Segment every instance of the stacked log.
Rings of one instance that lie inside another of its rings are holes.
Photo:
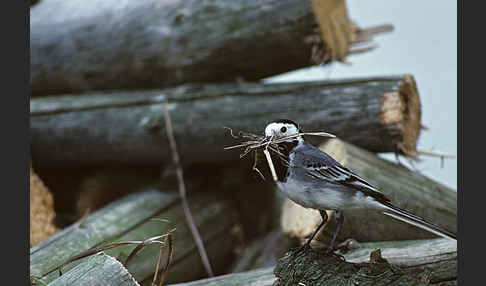
[[[345,56],[353,52],[353,43],[359,44],[357,52],[363,50],[363,42],[371,41],[374,29],[359,29],[348,17],[344,1],[302,1],[298,0],[232,1],[169,1],[145,0],[120,2],[92,0],[76,1],[43,0],[30,8],[30,25],[31,95],[46,95],[79,92],[91,90],[157,88],[178,85],[190,82],[218,82],[233,81],[239,78],[249,81],[262,79],[266,77],[313,65],[312,56],[320,62],[328,62],[332,60],[344,60]],[[318,14],[316,18],[313,7]]]
[[[154,190],[144,190],[134,193],[112,203],[59,232],[53,236],[31,248],[30,253],[30,275],[44,283],[49,283],[59,277],[59,270],[66,272],[88,258],[63,265],[73,257],[95,247],[100,247],[110,243],[132,241],[142,241],[148,238],[163,235],[175,227],[174,238],[174,254],[171,270],[167,277],[167,282],[186,281],[206,277],[191,235],[185,221],[178,194],[173,192]],[[235,223],[235,215],[230,207],[220,199],[213,197],[202,199],[201,195],[189,197],[189,203],[194,214],[196,226],[203,230],[202,238],[208,250],[209,255],[216,273],[222,273],[232,255],[236,240],[231,231]],[[151,281],[154,271],[159,252],[160,245],[147,245],[126,265],[129,272],[138,282]],[[135,246],[130,245],[114,248],[104,252],[124,263]]]
[[[213,286],[226,285],[252,286],[293,285],[329,285],[427,285],[441,282],[445,284],[440,285],[457,285],[457,243],[447,239],[433,239],[402,242],[391,242],[369,243],[360,245],[344,255],[346,262],[337,257],[329,256],[319,256],[312,252],[292,257],[292,250],[280,259],[276,268],[272,267],[261,268],[254,270],[186,283],[170,284],[170,286],[188,286],[209,285]]]
[[[420,121],[421,116],[420,103],[415,81],[409,74],[404,76],[363,79],[281,84],[254,84],[250,83],[209,85],[185,85],[170,89],[133,92],[95,93],[35,98],[31,99],[31,146],[32,158],[41,167],[146,166],[157,166],[171,161],[163,115],[164,104],[167,100],[182,163],[186,164],[235,161],[239,151],[227,151],[223,148],[238,143],[223,127],[228,127],[234,130],[261,134],[266,123],[276,118],[298,118],[299,123],[308,131],[316,130],[329,132],[351,143],[374,152],[395,152],[416,157],[416,145],[422,127]],[[198,148],[194,148],[194,142],[198,143]]]
[[[173,234],[173,256],[165,282],[180,286],[199,285],[332,285],[336,283],[431,283],[457,280],[457,249],[453,242],[433,238],[429,233],[370,211],[344,211],[345,223],[339,238],[339,251],[348,261],[342,261],[336,256],[321,256],[314,250],[296,254],[294,249],[320,222],[320,216],[283,198],[270,179],[263,181],[252,169],[254,159],[239,160],[239,150],[223,148],[240,143],[233,135],[240,131],[261,134],[266,124],[276,118],[290,118],[300,123],[306,131],[324,131],[335,134],[339,140],[327,140],[320,148],[379,188],[397,205],[456,232],[456,192],[416,172],[378,157],[376,153],[391,152],[418,159],[417,143],[422,129],[420,99],[413,75],[271,84],[257,82],[267,77],[313,65],[347,60],[348,55],[370,50],[373,35],[390,30],[390,25],[361,29],[349,19],[344,0],[195,1],[153,1],[42,0],[31,2],[31,90],[30,110],[31,154],[36,171],[53,194],[59,219],[71,224],[56,233],[48,232],[30,250],[30,276],[32,285],[94,284],[115,285],[151,285],[161,245],[146,244],[133,257],[134,243],[169,233]],[[168,107],[188,191],[189,206],[215,274],[221,276],[209,278],[186,220],[177,187],[164,114],[164,107]],[[334,226],[330,221],[312,244],[313,248],[325,247]],[[119,245],[96,254],[92,251],[114,243]],[[322,139],[308,138],[312,144],[322,144]],[[31,228],[42,226],[31,217]],[[43,202],[52,210],[52,198]],[[46,220],[53,226],[53,213]]]

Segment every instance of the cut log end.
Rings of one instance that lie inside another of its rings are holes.
[[[315,20],[318,24],[318,28],[315,35],[307,38],[313,44],[312,49],[311,61],[316,64],[321,64],[336,61],[344,62],[347,55],[371,50],[375,47],[372,41],[372,37],[376,34],[392,31],[394,26],[388,25],[381,25],[374,27],[362,29],[349,18],[345,0],[332,1],[322,0],[312,0],[311,3]],[[353,47],[357,44],[359,44],[358,48]]]
[[[416,158],[418,154],[417,151],[417,142],[419,138],[422,127],[421,122],[421,107],[420,100],[415,80],[412,75],[407,75],[402,78],[399,84],[397,91],[385,93],[381,101],[381,111],[380,118],[382,123],[386,126],[390,126],[391,129],[398,131],[396,146],[396,151],[404,154],[412,158]]]
[[[30,246],[35,245],[60,230],[57,227],[54,223],[55,214],[54,205],[54,201],[52,195],[44,184],[31,167],[30,168]]]

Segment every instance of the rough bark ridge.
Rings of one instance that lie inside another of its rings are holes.
[[[352,263],[346,262],[335,256],[324,256],[312,250],[299,254],[294,255],[295,251],[289,251],[284,257],[280,259],[277,266],[274,270],[274,274],[278,277],[278,286],[306,285],[320,286],[335,285],[371,285],[375,286],[386,285],[426,285],[449,281],[455,282],[457,278],[457,257],[451,259],[420,265],[405,267],[400,267],[395,265],[389,264],[387,260],[381,257],[381,253],[379,249],[371,253],[369,263]]]

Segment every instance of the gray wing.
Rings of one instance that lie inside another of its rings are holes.
[[[308,143],[304,142],[305,145],[294,150],[294,163],[293,167],[301,168],[305,169],[305,174],[316,179],[347,186],[364,193],[365,195],[370,196],[382,202],[388,202],[389,200],[382,192],[352,171],[342,165],[327,154],[319,149]]]

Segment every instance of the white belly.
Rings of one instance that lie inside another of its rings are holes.
[[[324,189],[316,190],[309,186],[305,186],[294,181],[290,180],[285,183],[277,182],[279,189],[290,199],[296,203],[304,207],[322,210],[334,210],[341,209],[344,205],[343,197],[339,193],[334,190],[328,190]]]
[[[322,210],[335,210],[358,209],[383,209],[383,206],[372,198],[366,196],[361,192],[351,190],[347,191],[340,188],[338,189],[334,184],[320,185],[318,189],[315,184],[302,183],[294,180],[289,179],[286,183],[277,182],[279,189],[290,199],[296,203],[304,207]]]

